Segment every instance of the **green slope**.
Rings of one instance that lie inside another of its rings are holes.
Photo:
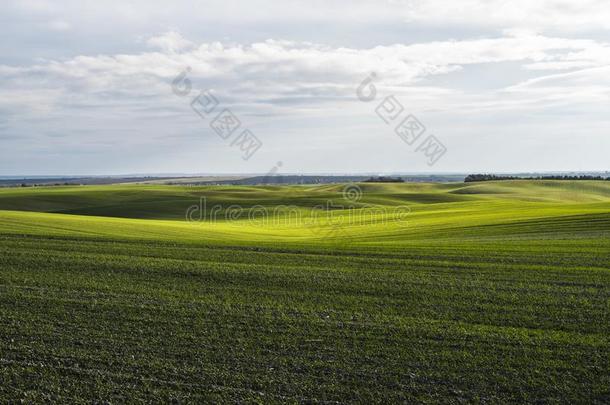
[[[550,238],[571,237],[576,232],[579,237],[605,236],[608,230],[608,216],[610,204],[610,182],[553,182],[513,181],[460,185],[416,184],[362,184],[358,201],[347,201],[343,196],[344,185],[269,187],[218,187],[120,186],[72,187],[0,190],[0,208],[5,210],[40,211],[36,213],[5,211],[0,217],[0,228],[5,232],[49,234],[76,234],[126,238],[165,239],[192,241],[204,240],[257,242],[266,240],[285,241],[305,240],[320,243],[394,241],[398,243],[422,238],[525,237]],[[197,222],[186,222],[185,213],[193,205],[202,207],[192,216]],[[332,236],[342,236],[341,242]],[[200,201],[205,197],[205,207]]]
[[[607,403],[610,393],[610,183],[598,182],[553,182],[513,181],[464,184],[361,184],[362,196],[356,203],[343,199],[344,185],[264,187],[230,187],[114,186],[0,189],[0,402],[237,402],[274,403],[297,402],[422,403]],[[184,211],[206,197],[208,220],[186,222]],[[239,217],[227,221],[225,214],[236,203],[244,209]],[[216,221],[209,220],[213,205],[222,205]],[[268,216],[249,219],[247,214],[259,212],[263,207]],[[281,205],[294,207],[294,211],[275,209]],[[407,205],[409,213],[395,210]]]

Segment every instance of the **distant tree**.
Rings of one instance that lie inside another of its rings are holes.
[[[471,174],[465,178],[464,182],[474,182],[491,181],[514,180],[583,180],[610,180],[610,177],[606,178],[601,176],[581,175],[580,176],[556,175],[545,176],[529,177],[503,176],[499,176],[491,174]]]
[[[381,176],[377,177],[372,177],[366,180],[363,181],[366,182],[370,182],[389,183],[401,183],[405,181],[403,179],[399,177],[396,178]]]

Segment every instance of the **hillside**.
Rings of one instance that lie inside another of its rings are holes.
[[[610,311],[610,184],[595,182],[504,181],[462,184],[374,184],[302,186],[228,186],[198,187],[130,185],[4,189],[0,191],[0,397],[23,397],[33,402],[85,402],[94,397],[115,402],[279,402],[450,403],[475,402],[496,403],[551,402],[604,403],[610,396]],[[185,221],[185,211],[206,197],[205,218]]]

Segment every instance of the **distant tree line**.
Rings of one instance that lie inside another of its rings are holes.
[[[401,183],[405,181],[402,178],[398,177],[395,178],[391,177],[380,176],[378,177],[372,177],[366,180],[364,180],[364,182],[368,182],[387,183]]]
[[[62,182],[64,183],[30,183],[32,184],[26,183],[22,183],[18,186],[23,187],[43,187],[62,186],[73,186],[77,185],[81,186],[84,184],[78,183]],[[6,186],[3,187],[11,187],[12,185],[10,184]]]
[[[605,178],[602,176],[582,175],[578,176],[558,175],[528,177],[506,176],[501,176],[490,174],[471,174],[466,177],[464,181],[467,182],[498,181],[505,180],[601,180],[610,181],[610,177]]]

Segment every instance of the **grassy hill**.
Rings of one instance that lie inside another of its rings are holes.
[[[225,186],[203,187],[116,185],[112,186],[17,188],[0,190],[0,230],[22,232],[29,227],[31,232],[47,235],[71,233],[112,237],[163,240],[169,237],[182,241],[249,242],[270,239],[283,242],[302,240],[334,245],[345,242],[326,238],[328,233],[339,233],[351,243],[393,241],[397,243],[412,242],[422,238],[458,237],[529,237],[557,238],[567,233],[567,237],[606,236],[609,228],[610,184],[601,182],[508,181],[464,184],[374,184],[306,186]],[[187,210],[194,205],[198,207],[191,223],[185,220]],[[357,195],[351,200],[345,197],[344,190],[357,187]]]
[[[605,403],[610,397],[610,186],[607,182],[507,181],[463,184],[377,184],[298,186],[223,186],[203,187],[132,185],[0,189],[0,398],[31,401],[110,402],[144,401],[221,402],[484,402],[488,403],[561,402]],[[203,196],[206,215],[188,223],[184,215],[193,205],[199,207]]]

